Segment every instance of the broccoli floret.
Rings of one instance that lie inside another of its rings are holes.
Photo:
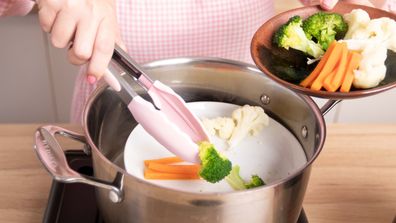
[[[287,49],[292,48],[303,52],[316,58],[320,57],[324,52],[319,44],[316,43],[308,38],[307,37],[302,27],[303,22],[300,16],[295,16],[290,18],[288,22],[283,25],[278,29],[274,35],[273,42],[278,46]]]
[[[251,188],[255,188],[256,187],[265,185],[264,181],[257,175],[252,175],[251,180],[250,182],[245,184],[245,185],[247,189]]]
[[[336,38],[340,38],[344,36],[348,29],[348,25],[343,19],[342,15],[335,13],[331,13],[319,12],[310,16],[304,21],[302,26],[305,33],[309,39],[315,38],[322,48],[326,50],[332,41],[336,39]]]
[[[201,161],[201,168],[199,174],[202,178],[209,182],[214,183],[218,182],[226,177],[230,172],[232,168],[232,163],[225,157],[218,153],[213,144],[206,142],[202,142],[199,146],[199,157]]]
[[[251,180],[251,181],[246,183],[241,177],[239,171],[240,173],[240,167],[237,165],[235,165],[232,169],[229,175],[225,178],[229,185],[235,190],[243,190],[257,187],[265,185],[264,181],[257,175],[252,175]]]

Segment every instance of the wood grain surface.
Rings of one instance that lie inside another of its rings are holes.
[[[396,215],[396,125],[347,125],[333,124],[328,127],[327,137],[324,149],[314,164],[304,203],[304,208],[311,223],[392,223]],[[34,131],[39,125],[32,124],[28,125],[0,125],[0,222],[12,223],[16,222],[20,223],[41,222],[47,201],[51,183],[51,179],[39,162],[32,149]],[[82,145],[70,141],[62,140],[61,144],[67,149],[77,148]],[[60,125],[77,132],[80,127],[69,125]]]

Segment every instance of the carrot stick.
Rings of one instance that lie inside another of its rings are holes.
[[[346,69],[346,73],[340,89],[341,92],[349,92],[353,82],[354,78],[354,70],[357,69],[362,58],[361,54],[356,52],[352,52],[349,54],[348,61],[349,61]]]
[[[171,173],[167,173],[159,172],[148,169],[147,168],[144,172],[144,178],[147,179],[169,180],[183,180],[196,179],[200,179],[200,178],[198,174],[183,174]]]
[[[348,57],[349,53],[346,43],[340,43],[344,46],[342,46],[343,50],[339,63],[334,71],[334,73],[325,78],[323,82],[323,86],[327,91],[331,92],[335,92],[341,85],[344,78],[348,61]]]
[[[174,156],[175,157],[168,157],[156,159],[146,160],[144,160],[144,163],[146,167],[150,164],[148,163],[154,163],[169,164],[173,163],[184,162],[183,160],[178,157]]]
[[[325,79],[323,82],[323,86],[326,90],[331,92],[335,92],[336,89],[333,88],[331,83],[337,71],[338,70],[333,70]]]
[[[193,174],[197,175],[200,169],[200,165],[193,164],[191,165],[175,165],[163,164],[152,162],[148,164],[148,169],[153,170],[158,172],[169,173],[188,174]]]
[[[336,91],[341,85],[344,78],[346,69],[347,67],[348,59],[347,61],[348,53],[347,44],[345,43],[341,43],[343,49],[339,64],[337,71],[334,77],[331,82],[332,88],[331,90]]]
[[[315,68],[311,73],[311,74],[306,77],[300,84],[303,87],[309,87],[319,74],[321,70],[322,70],[334,48],[337,42],[335,41],[333,41],[330,45],[329,47],[318,64]]]
[[[329,56],[323,68],[312,83],[311,88],[313,90],[317,90],[317,91],[321,89],[323,85],[323,80],[335,69],[336,69],[339,62],[340,61],[340,57],[344,51],[343,44],[339,43],[336,43],[333,50],[331,51]]]

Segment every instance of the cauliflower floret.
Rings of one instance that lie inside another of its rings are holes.
[[[345,20],[348,24],[348,30],[344,38],[345,39],[351,39],[354,33],[358,30],[366,27],[370,20],[370,18],[367,12],[361,9],[354,9],[349,13],[345,14],[344,17]]]
[[[353,83],[354,87],[359,88],[369,88],[377,86],[385,77],[386,73],[386,69],[385,62],[387,55],[387,47],[383,44],[373,44],[367,46],[362,52],[362,60],[358,69],[354,71],[355,77]]]
[[[364,50],[366,46],[376,43],[374,41],[366,39],[349,39],[347,40],[341,40],[338,42],[343,42],[347,43],[347,48],[350,50],[358,51],[360,52]]]
[[[393,20],[389,18],[384,17],[382,18],[374,19],[369,22],[366,28],[367,38],[374,39],[374,40],[383,41],[387,42],[391,37],[395,35],[394,33],[396,28],[396,22]]]
[[[351,11],[350,13],[344,15],[344,17],[347,22],[349,26],[348,32],[344,38],[346,41],[353,40],[370,40],[370,44],[375,43],[385,43],[388,49],[395,51],[396,47],[396,22],[392,19],[385,17],[370,20],[369,16],[364,10],[360,9],[356,9]],[[350,44],[348,44],[348,49],[356,50],[356,45],[350,48]],[[362,44],[361,46],[362,50],[365,44]],[[357,44],[356,41],[352,43]]]
[[[386,71],[385,61],[387,56],[387,48],[395,52],[396,52],[396,22],[389,18],[384,17],[370,20],[368,15],[364,10],[358,9],[344,15],[344,17],[350,27],[345,37],[347,39],[342,42],[346,42],[349,50],[361,51],[362,59],[357,70],[354,71],[354,77],[353,86],[357,88],[369,88],[377,86],[385,77]]]
[[[210,133],[208,134],[217,135],[223,139],[229,139],[235,127],[235,124],[233,119],[232,118],[222,117],[217,117],[219,118],[209,119],[203,119],[203,124],[205,128]]]
[[[249,134],[254,135],[256,134],[269,124],[269,117],[267,116],[262,108],[258,106],[253,106],[245,105],[240,108],[236,109],[232,114],[232,118],[236,121],[236,127],[235,127],[229,140],[228,141],[231,148],[236,145],[244,138]]]
[[[202,123],[206,131],[211,135],[216,135],[215,124],[214,119],[203,118],[202,121]]]

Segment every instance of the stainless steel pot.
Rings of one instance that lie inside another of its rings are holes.
[[[178,222],[201,223],[235,223],[246,222],[250,223],[277,222],[291,223],[296,222],[302,207],[303,199],[310,174],[311,164],[320,153],[325,139],[325,125],[321,111],[308,96],[299,95],[273,82],[254,67],[240,62],[210,58],[181,58],[158,61],[144,66],[154,79],[158,79],[171,87],[187,101],[219,101],[243,105],[248,104],[262,106],[269,115],[287,128],[302,145],[308,161],[305,166],[283,179],[259,188],[244,191],[217,193],[200,193],[182,192],[157,186],[141,180],[124,171],[123,156],[124,145],[131,131],[137,124],[126,107],[114,92],[106,86],[99,87],[93,94],[85,107],[83,124],[85,135],[81,135],[53,126],[43,126],[36,131],[36,144],[35,149],[41,161],[53,177],[59,181],[69,183],[79,182],[94,185],[97,189],[98,204],[106,222],[155,223],[173,223]],[[67,165],[63,151],[55,138],[57,133],[86,143],[88,149],[92,154],[94,173],[94,178],[84,176],[70,169]],[[137,92],[144,93],[137,85],[131,84]]]

